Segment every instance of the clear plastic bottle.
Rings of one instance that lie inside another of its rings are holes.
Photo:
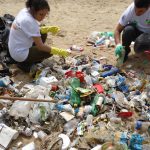
[[[47,134],[43,131],[42,130],[37,133],[39,139],[44,140],[47,136]]]
[[[86,82],[87,86],[92,86],[93,84],[92,79],[90,75],[85,75],[84,79]]]
[[[70,48],[70,50],[74,51],[81,52],[84,50],[82,47],[76,45],[72,45]]]
[[[96,41],[94,46],[97,47],[95,46],[99,46],[105,43],[105,41],[106,37],[104,36],[103,36]]]
[[[64,125],[64,131],[67,132],[67,135],[70,135],[76,128],[79,122],[80,121],[76,119],[72,119],[74,120],[71,120]]]
[[[93,115],[91,115],[89,114],[86,119],[86,123],[88,127],[92,127],[93,123]]]

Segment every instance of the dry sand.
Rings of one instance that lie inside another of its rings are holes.
[[[86,46],[86,39],[92,31],[114,31],[114,29],[122,12],[123,12],[132,1],[133,0],[48,0],[51,6],[51,10],[49,15],[44,22],[48,25],[55,25],[60,27],[63,33],[64,37],[58,36],[55,37],[50,35],[48,37],[47,43],[50,44],[52,40],[54,46],[62,48],[69,48],[73,44],[79,45],[83,46],[85,50],[80,54],[86,54],[90,56],[96,57],[105,56],[109,59],[110,64],[115,64],[114,48],[108,49],[94,49],[90,46]],[[19,11],[21,9],[25,6],[25,0],[0,0],[0,15],[7,13],[11,14],[15,16]],[[145,64],[143,58],[136,57],[132,54],[127,63],[132,65],[134,69],[139,69],[143,71],[149,72],[149,65],[146,61]],[[21,72],[13,79],[20,81],[26,81],[30,80],[28,76]]]

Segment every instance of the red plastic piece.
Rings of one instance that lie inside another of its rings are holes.
[[[84,74],[82,72],[78,71],[75,73],[75,76],[80,79],[80,82],[83,82],[84,80]]]
[[[80,71],[73,72],[71,69],[70,71],[66,72],[65,75],[66,78],[71,77],[77,77],[80,81],[81,82],[85,81],[84,80],[84,74]]]
[[[104,93],[104,90],[101,84],[94,84],[93,86],[97,91],[99,93]]]
[[[67,71],[65,74],[65,77],[68,78],[69,77],[73,77],[74,75],[72,70],[69,70],[71,71]]]
[[[133,114],[133,112],[119,112],[118,115],[118,117],[124,118],[128,118],[132,116]]]

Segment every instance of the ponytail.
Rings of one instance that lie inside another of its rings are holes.
[[[50,7],[47,1],[48,0],[27,0],[26,3],[26,7],[33,11],[38,11],[44,9],[48,9],[46,10],[50,11]]]

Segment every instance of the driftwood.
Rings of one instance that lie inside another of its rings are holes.
[[[14,101],[20,100],[18,101],[28,101],[41,102],[49,102],[56,103],[59,102],[53,99],[49,100],[43,99],[38,99],[30,98],[16,97],[12,97],[0,96],[0,101],[2,99]]]

